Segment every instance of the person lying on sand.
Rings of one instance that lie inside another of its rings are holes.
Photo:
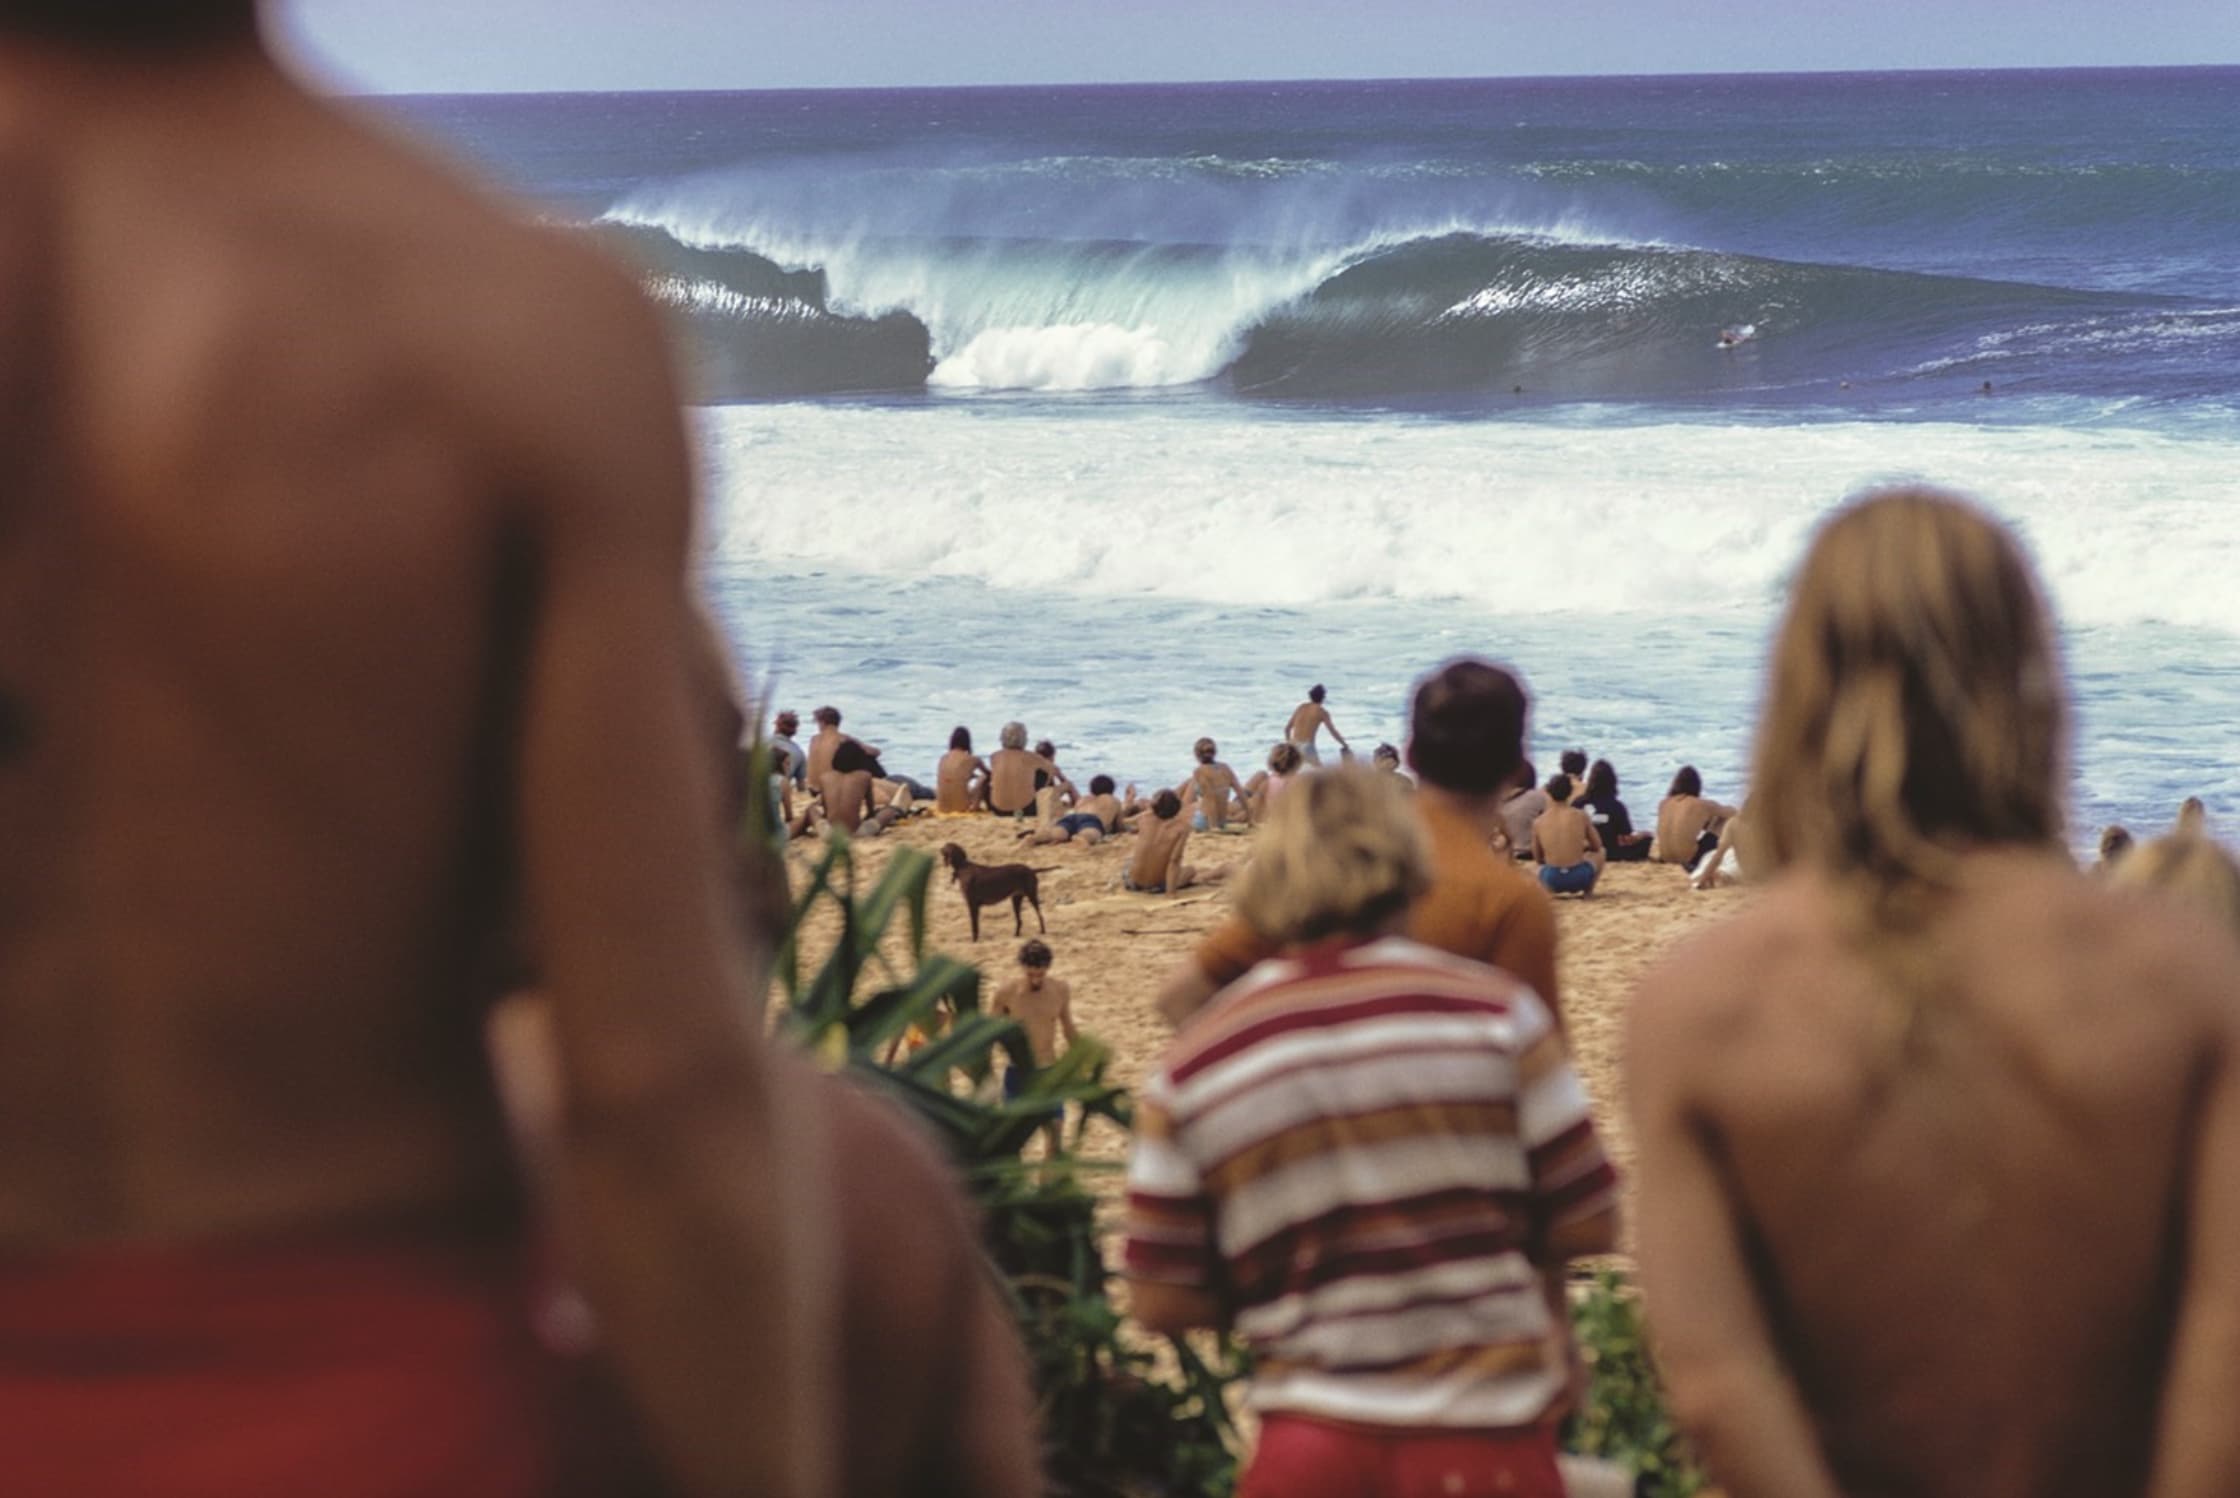
[[[988,765],[974,752],[970,730],[961,724],[953,730],[948,749],[937,765],[935,812],[943,816],[958,816],[985,809],[988,786]]]
[[[1284,738],[1299,749],[1303,760],[1310,766],[1318,766],[1322,763],[1318,747],[1318,735],[1326,727],[1342,751],[1351,753],[1347,742],[1337,728],[1325,705],[1327,692],[1323,685],[1317,684],[1310,688],[1307,701],[1296,707],[1287,722]]]
[[[1072,788],[1052,760],[1027,748],[1028,733],[1024,723],[1010,722],[1001,729],[999,750],[990,758],[987,792],[988,809],[1002,816],[1019,816],[1035,811],[1037,792],[1042,786],[1053,783]]]
[[[1193,829],[1194,806],[1172,790],[1162,790],[1152,800],[1150,816],[1138,822],[1138,842],[1123,877],[1123,888],[1133,892],[1151,894],[1173,894],[1196,885],[1219,883],[1224,874],[1218,870],[1202,873],[1184,862],[1186,848]]]
[[[1770,883],[1739,915],[1676,946],[1645,976],[1627,1010],[1625,1089],[1634,1125],[1641,1289],[1671,1407],[1730,1498],[1836,1498],[1841,1495],[2224,1498],[2240,1485],[2240,1003],[2240,939],[2193,912],[2145,901],[2078,872],[2066,846],[2062,805],[2070,707],[2040,586],[2014,537],[1974,506],[1931,491],[1895,489],[1844,505],[1813,539],[1773,645],[1752,776]]]
[[[1532,824],[1530,851],[1539,865],[1538,880],[1552,894],[1591,895],[1604,865],[1604,849],[1595,826],[1586,812],[1571,804],[1574,788],[1569,775],[1557,774],[1545,787],[1549,805]]]
[[[1736,808],[1705,799],[1700,775],[1692,764],[1680,768],[1658,810],[1656,836],[1651,855],[1653,861],[1679,865],[1691,871],[1716,848],[1725,821],[1736,814]]]
[[[1054,845],[1076,840],[1090,847],[1123,828],[1122,802],[1114,793],[1115,783],[1110,776],[1100,774],[1091,779],[1088,797],[1073,811],[1031,833],[1023,832],[1019,836],[1030,837],[1035,845]]]
[[[1195,801],[1197,809],[1193,820],[1197,831],[1226,832],[1232,812],[1249,825],[1251,814],[1247,789],[1230,767],[1219,761],[1217,744],[1211,737],[1201,737],[1192,748],[1197,764],[1190,777],[1178,791]]]
[[[1043,940],[1030,940],[1021,947],[1018,957],[1019,973],[996,990],[991,1004],[993,1014],[1018,1020],[1034,1057],[1034,1068],[1007,1067],[1002,1086],[1007,1101],[1020,1097],[1035,1072],[1054,1063],[1061,1054],[1057,1039],[1061,1033],[1069,1049],[1080,1038],[1072,1010],[1070,985],[1050,975],[1055,955]],[[1054,1156],[1061,1148],[1062,1108],[1044,1130],[1047,1154]]]

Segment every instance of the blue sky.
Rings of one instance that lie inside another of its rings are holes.
[[[2240,63],[2240,0],[1553,0],[871,0],[274,0],[272,14],[285,45],[317,73],[353,92],[426,92],[825,87],[1186,80]]]

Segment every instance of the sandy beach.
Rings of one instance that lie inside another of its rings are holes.
[[[1005,818],[913,818],[886,835],[857,843],[867,883],[901,847],[932,853],[955,841],[979,864],[1024,862],[1038,869],[1056,975],[1073,984],[1077,1022],[1113,1052],[1112,1078],[1132,1090],[1155,1063],[1171,1032],[1150,1003],[1163,977],[1228,910],[1227,887],[1189,890],[1174,898],[1124,893],[1118,881],[1134,841],[1127,835],[1092,848],[1075,845],[1030,848],[1016,840],[1016,824]],[[1557,900],[1563,1001],[1577,1061],[1593,1098],[1597,1121],[1622,1171],[1632,1161],[1618,1090],[1623,1017],[1635,980],[1660,952],[1689,932],[1736,911],[1749,893],[1735,889],[1692,891],[1682,871],[1663,864],[1612,865],[1593,898]],[[981,966],[984,996],[1010,972],[1018,945],[1007,906],[983,911],[981,942],[973,943],[962,899],[942,869],[936,871],[929,901],[929,946]],[[1251,855],[1249,833],[1194,835],[1188,860],[1201,868],[1239,870]],[[828,905],[809,922],[804,951],[812,960],[828,948],[838,924]],[[824,846],[814,839],[789,848],[787,866],[797,889]],[[1123,1157],[1127,1140],[1112,1129],[1097,1129],[1085,1143],[1093,1157]],[[1025,932],[1038,934],[1030,908]]]

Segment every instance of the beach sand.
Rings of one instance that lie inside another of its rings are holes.
[[[1225,886],[1164,897],[1123,893],[1118,880],[1135,841],[1126,835],[1089,849],[1076,844],[1031,848],[1017,841],[1010,820],[985,817],[911,819],[884,837],[859,840],[860,877],[867,885],[899,847],[933,853],[952,840],[981,864],[1023,862],[1041,870],[1041,897],[1057,974],[1074,986],[1076,1022],[1111,1048],[1113,1080],[1133,1090],[1156,1064],[1171,1032],[1150,1003],[1164,976],[1230,908]],[[1750,897],[1746,890],[1693,891],[1677,867],[1638,864],[1611,866],[1593,898],[1557,900],[1563,999],[1574,1055],[1593,1099],[1598,1126],[1622,1172],[1632,1160],[1618,1091],[1624,1010],[1638,976],[1663,950],[1686,934],[1735,911]],[[984,998],[1013,971],[1018,947],[1008,905],[982,911],[982,941],[972,942],[964,905],[945,869],[936,869],[929,899],[928,946],[981,967]],[[1191,839],[1187,860],[1201,868],[1240,870],[1250,853],[1250,835],[1199,834]],[[804,960],[820,960],[838,929],[828,901],[807,924]],[[1127,1141],[1115,1129],[1097,1128],[1084,1143],[1085,1154],[1107,1158],[1124,1157]],[[814,840],[789,848],[787,863],[797,890],[823,845]],[[1032,909],[1025,916],[1026,936],[1038,935]],[[1101,1191],[1116,1192],[1116,1181],[1102,1177]]]

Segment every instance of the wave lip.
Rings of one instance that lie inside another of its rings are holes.
[[[1401,229],[1339,248],[968,237],[729,243],[654,224],[610,221],[597,230],[645,267],[648,287],[683,323],[703,399],[718,401],[857,391],[1098,391],[1209,385],[1249,399],[1365,401],[1516,392],[1584,399],[1641,399],[1834,388],[1843,383],[1935,379],[1986,359],[2025,360],[2032,376],[2056,378],[2093,349],[2129,358],[2180,345],[2192,368],[2217,339],[2240,345],[2240,327],[2223,311],[2168,298],[1764,258],[1670,245],[1467,225]],[[1757,336],[1727,348],[1719,330],[1749,325]]]

